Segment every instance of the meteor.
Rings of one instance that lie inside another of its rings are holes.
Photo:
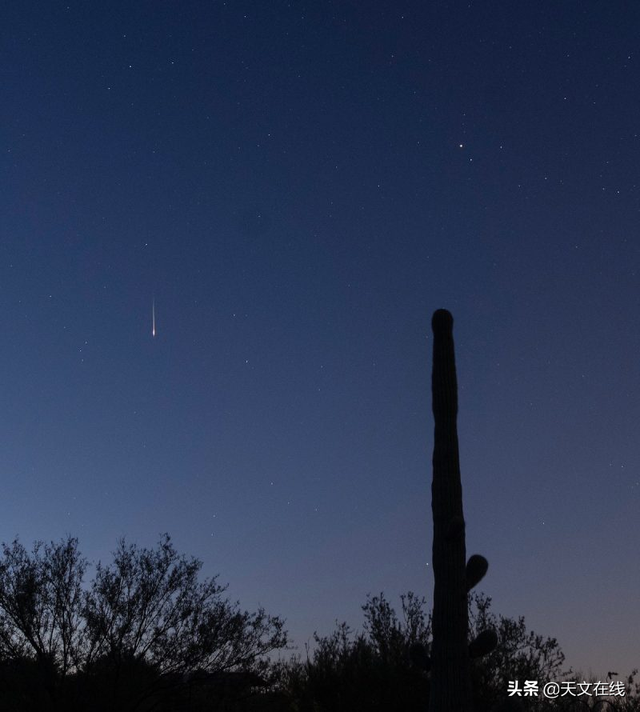
[[[156,331],[155,310],[155,300],[153,297],[152,304],[152,336],[155,337],[156,335]]]

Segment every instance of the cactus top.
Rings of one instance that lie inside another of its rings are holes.
[[[432,316],[432,328],[435,334],[436,332],[440,333],[445,332],[452,332],[453,322],[453,318],[450,312],[445,309],[437,309]]]

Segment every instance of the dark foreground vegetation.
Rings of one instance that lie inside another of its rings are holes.
[[[222,597],[225,589],[213,579],[199,581],[200,562],[178,555],[167,535],[152,550],[120,542],[110,565],[96,565],[93,579],[86,585],[87,563],[80,554],[76,538],[26,549],[17,541],[4,546],[0,564],[0,709],[15,712],[233,712],[255,711],[294,712],[424,711],[428,708],[430,679],[426,661],[431,639],[431,616],[426,614],[425,601],[410,593],[402,597],[402,613],[399,617],[382,594],[368,599],[364,606],[365,630],[356,635],[343,623],[328,637],[315,636],[314,651],[273,662],[274,652],[288,650],[284,621],[261,610],[250,615]],[[545,639],[527,630],[524,621],[495,616],[490,609],[490,598],[474,593],[469,604],[469,640],[488,628],[496,631],[499,643],[489,655],[471,661],[475,710],[614,710],[618,712],[640,712],[640,690],[632,676],[622,681],[626,696],[613,698],[566,695],[554,702],[538,697],[508,697],[508,681],[536,680],[540,683],[583,678],[561,670],[565,659],[555,639]]]

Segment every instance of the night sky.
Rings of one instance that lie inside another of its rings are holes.
[[[243,607],[283,616],[300,653],[314,632],[331,634],[337,619],[360,629],[365,596],[382,592],[399,608],[399,595],[411,589],[431,600],[431,314],[441,306],[454,314],[460,404],[459,431],[468,552],[485,554],[491,566],[479,589],[492,597],[494,613],[525,618],[528,628],[557,639],[572,668],[601,677],[639,667],[640,415],[640,233],[640,8],[637,2],[539,0],[531,2],[312,1],[112,0],[108,2],[20,0],[1,9],[2,54],[0,230],[0,483],[0,540],[56,540],[68,533],[77,536],[86,557],[107,561],[119,537],[151,547],[166,530],[180,552],[198,557]],[[157,335],[151,336],[154,299]]]

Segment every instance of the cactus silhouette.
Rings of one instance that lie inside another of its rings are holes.
[[[471,712],[473,707],[470,668],[470,658],[484,655],[494,649],[497,643],[496,633],[492,630],[483,631],[468,646],[468,593],[486,574],[488,563],[485,558],[477,554],[470,557],[466,564],[465,522],[463,512],[457,429],[457,383],[453,335],[453,318],[448,311],[441,309],[435,312],[432,319],[433,335],[432,406],[435,424],[434,437],[432,493],[433,533],[433,568],[434,574],[433,639],[431,657],[425,660],[426,651],[414,651],[414,659],[419,659],[422,652],[422,667],[431,671],[429,712]]]

